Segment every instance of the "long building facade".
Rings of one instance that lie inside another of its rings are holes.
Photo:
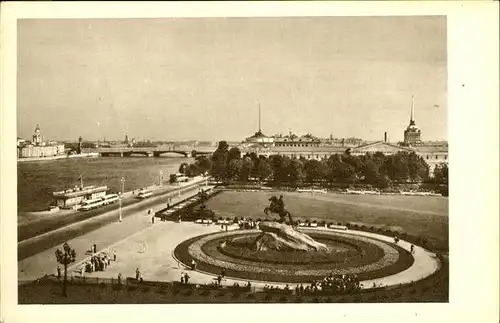
[[[412,96],[412,101],[409,124],[404,131],[404,141],[399,143],[392,143],[387,141],[387,133],[384,137],[384,140],[372,142],[365,142],[358,138],[333,139],[332,136],[328,139],[320,139],[309,133],[303,136],[299,136],[295,135],[290,132],[288,136],[278,135],[270,137],[263,135],[260,129],[255,135],[246,139],[241,146],[243,152],[253,153],[264,156],[279,155],[283,155],[292,158],[300,158],[321,160],[337,154],[343,154],[348,153],[354,155],[364,155],[368,153],[372,153],[381,152],[385,155],[391,155],[400,152],[414,152],[425,160],[429,167],[431,175],[437,165],[443,163],[448,164],[448,142],[426,142],[421,140],[421,130],[416,124],[414,116],[414,101]]]
[[[25,141],[18,137],[18,144],[17,148],[18,154],[18,158],[32,158],[49,157],[60,156],[65,154],[65,149],[64,144],[59,144],[55,142],[51,141],[47,143],[43,141],[39,125],[37,125],[34,132],[31,142]]]

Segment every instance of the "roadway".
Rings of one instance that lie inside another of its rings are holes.
[[[34,255],[42,251],[71,239],[82,235],[118,220],[119,216],[118,205],[113,205],[113,208],[105,208],[87,212],[76,212],[70,215],[65,215],[58,219],[52,220],[49,222],[40,224],[36,223],[32,225],[35,231],[45,228],[43,233],[29,236],[30,237],[18,242],[18,259],[20,260]],[[197,188],[207,182],[202,178],[197,179],[176,188],[170,186],[163,189],[157,189],[152,197],[144,200],[140,200],[133,198],[132,192],[127,192],[128,196],[124,194],[125,200],[128,202],[122,208],[122,217],[126,218],[140,212],[146,212],[151,208],[155,209],[163,207],[170,200],[172,204],[179,200],[179,189],[181,192],[180,199],[190,197],[198,193]],[[49,226],[52,230],[48,230]],[[59,220],[64,222],[57,222]]]

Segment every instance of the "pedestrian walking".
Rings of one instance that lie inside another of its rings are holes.
[[[152,220],[152,224],[154,224],[155,218],[153,215]]]
[[[138,267],[136,270],[136,280],[139,280],[140,272]]]
[[[57,269],[57,276],[59,280],[61,277],[61,268],[58,264]]]
[[[415,251],[414,246],[415,245],[411,244],[410,249],[411,254],[414,254]]]
[[[96,253],[97,251],[97,247],[95,242],[94,241],[93,248],[93,253]]]
[[[118,275],[118,284],[121,284],[122,280],[122,275],[120,272]]]
[[[117,258],[116,254],[116,251],[113,251],[113,259],[115,262]]]

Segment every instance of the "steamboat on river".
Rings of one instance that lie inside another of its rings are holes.
[[[77,210],[81,208],[88,209],[90,205],[94,205],[103,200],[111,200],[115,201],[115,198],[109,195],[116,195],[116,202],[118,199],[118,195],[114,194],[107,195],[108,188],[106,185],[98,186],[93,185],[89,186],[83,186],[83,181],[80,177],[81,183],[80,187],[76,186],[70,189],[67,189],[60,191],[53,192],[53,196],[55,200],[56,205],[54,207],[65,209],[72,209]],[[99,206],[103,204],[101,203]]]

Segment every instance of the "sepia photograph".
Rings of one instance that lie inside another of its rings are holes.
[[[286,304],[325,303],[331,306],[370,304],[450,305],[453,274],[462,255],[449,238],[463,235],[452,233],[453,217],[463,217],[449,202],[460,200],[459,177],[448,180],[454,170],[463,170],[449,143],[460,141],[452,133],[450,88],[471,86],[451,71],[450,18],[446,13],[405,15],[222,15],[190,17],[22,17],[15,20],[15,105],[9,106],[13,116],[12,133],[17,136],[15,165],[8,170],[16,182],[9,216],[16,225],[8,230],[16,237],[14,277],[8,278],[16,291],[14,302],[20,305],[114,305]],[[462,177],[481,175],[461,173]]]
[[[448,302],[448,184],[446,16],[414,17],[309,17],[255,18],[18,20],[18,274],[20,303],[131,303]]]

